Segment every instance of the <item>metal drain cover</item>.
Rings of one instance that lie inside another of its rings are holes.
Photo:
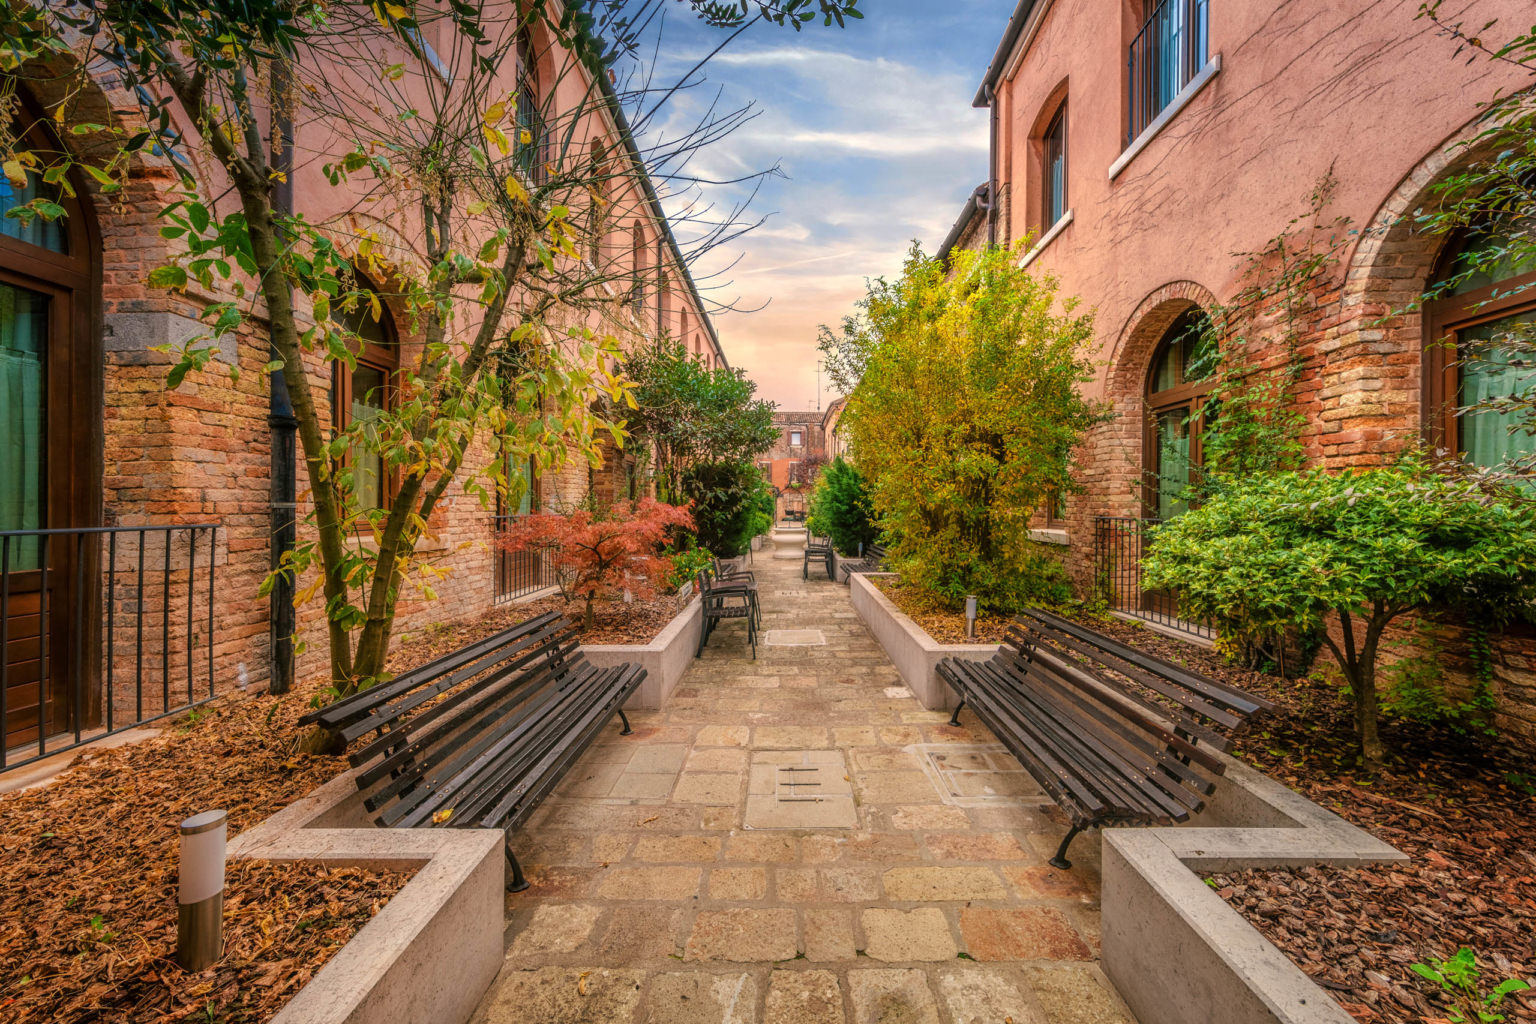
[[[913,744],[903,749],[919,756],[923,771],[937,787],[943,802],[962,807],[1006,805],[1043,806],[1052,802],[1033,779],[1007,751],[1002,744],[940,744]]]
[[[749,787],[744,820],[745,827],[753,829],[807,829],[854,828],[858,822],[851,784],[841,750],[812,750],[808,751],[759,751],[754,753],[750,768]]]

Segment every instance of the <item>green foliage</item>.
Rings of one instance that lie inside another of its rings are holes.
[[[907,581],[952,608],[973,592],[987,611],[1008,613],[1040,593],[1056,593],[1054,578],[1027,541],[1029,519],[1051,494],[1076,490],[1068,469],[1072,450],[1101,413],[1082,398],[1078,387],[1093,375],[1084,351],[1092,340],[1092,317],[1075,315],[1075,300],[1059,302],[1056,281],[1018,268],[1023,242],[1016,247],[955,254],[950,268],[912,248],[899,281],[874,281],[858,317],[845,322],[840,336],[823,327],[821,343],[835,382],[851,393],[843,417],[879,531],[892,541],[891,560]]]
[[[665,338],[629,356],[623,371],[634,384],[632,395],[638,408],[630,414],[627,426],[631,433],[655,447],[658,494],[669,500],[682,494],[683,470],[693,462],[749,462],[772,447],[777,437],[771,403],[754,397],[757,386],[739,369],[707,369],[681,344]]]
[[[751,502],[751,516],[748,529],[750,539],[766,534],[773,528],[776,504],[771,486],[766,478],[760,475],[754,486]]]
[[[835,549],[844,556],[853,556],[876,539],[878,532],[873,521],[869,494],[862,473],[839,456],[823,470],[811,499],[807,527],[813,534],[830,536]]]
[[[1368,763],[1378,763],[1385,752],[1376,733],[1375,665],[1382,631],[1398,615],[1425,608],[1461,610],[1492,624],[1506,621],[1536,595],[1536,512],[1502,494],[1430,472],[1411,460],[1398,467],[1335,475],[1317,471],[1276,473],[1245,479],[1153,532],[1142,568],[1145,587],[1179,592],[1184,614],[1213,619],[1223,631],[1260,632],[1294,628],[1318,630],[1340,665],[1354,695],[1363,751]],[[1341,639],[1337,642],[1325,630],[1336,623]]]
[[[1463,946],[1449,959],[1410,964],[1410,969],[1421,977],[1438,986],[1441,992],[1450,999],[1452,1006],[1448,1019],[1459,1024],[1492,1024],[1508,1019],[1496,1009],[1508,995],[1528,990],[1531,986],[1523,980],[1513,978],[1502,981],[1485,995],[1481,975],[1474,952]]]
[[[674,592],[686,583],[693,580],[698,572],[711,566],[713,557],[709,551],[695,545],[691,537],[687,537],[680,548],[668,547],[662,554],[671,562],[671,568],[666,577],[666,583],[669,591]]]
[[[752,536],[755,504],[761,472],[749,462],[697,462],[683,470],[681,485],[683,492],[691,502],[699,545],[717,557],[727,559],[738,557],[748,550]]]

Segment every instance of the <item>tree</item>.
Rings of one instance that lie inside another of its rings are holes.
[[[1319,630],[1342,670],[1353,696],[1362,754],[1368,766],[1379,766],[1386,752],[1377,730],[1376,666],[1382,633],[1393,620],[1411,612],[1458,612],[1497,626],[1524,610],[1536,596],[1536,512],[1500,493],[1431,472],[1411,461],[1399,467],[1338,474],[1315,471],[1274,473],[1245,478],[1155,530],[1142,563],[1144,587],[1177,591],[1185,614],[1209,617],[1223,628],[1245,633],[1281,630],[1289,626]]]
[[[842,418],[857,462],[868,483],[875,522],[891,543],[892,559],[907,581],[952,608],[974,593],[985,607],[1007,612],[1030,600],[1058,599],[1064,594],[1059,563],[1039,557],[1028,541],[1028,521],[1050,494],[1071,492],[1070,453],[1101,413],[1078,392],[1093,370],[1082,353],[1092,338],[1092,317],[1074,315],[1075,301],[1066,299],[1059,314],[1056,281],[1018,268],[1023,245],[956,254],[950,267],[912,247],[899,281],[878,280],[871,286],[860,317],[846,322],[841,337],[823,327],[821,344],[836,383],[850,396]]]
[[[691,502],[699,544],[717,557],[725,559],[738,557],[748,549],[753,534],[761,474],[750,462],[696,462],[683,471],[681,487]]]
[[[632,394],[638,407],[629,417],[627,427],[640,443],[648,443],[655,449],[657,493],[667,501],[683,495],[683,473],[693,462],[726,463],[748,462],[771,449],[777,435],[772,423],[773,404],[755,397],[756,386],[740,369],[706,368],[689,354],[683,344],[664,338],[632,354],[624,363],[624,374],[634,385]]]
[[[670,559],[661,556],[660,549],[673,529],[692,529],[695,523],[687,510],[644,497],[637,503],[619,501],[604,509],[577,508],[568,514],[536,513],[517,520],[496,542],[506,552],[536,551],[550,562],[565,602],[584,600],[583,628],[590,629],[595,624],[595,601],[623,595],[626,591],[638,599],[649,599],[667,579],[673,567]]]
[[[863,476],[857,468],[838,456],[823,470],[811,499],[808,528],[812,533],[829,535],[836,551],[847,556],[854,555],[873,542],[879,534],[872,520],[869,496]]]
[[[400,596],[409,585],[430,599],[443,572],[416,550],[434,511],[454,484],[486,502],[499,493],[516,503],[521,482],[504,467],[532,463],[542,474],[573,458],[597,461],[599,437],[624,441],[621,420],[592,410],[629,407],[628,385],[613,371],[645,280],[598,245],[621,213],[647,217],[661,208],[645,174],[684,190],[698,183],[684,168],[698,148],[746,121],[751,108],[708,112],[645,146],[645,134],[682,83],[658,82],[641,62],[659,30],[651,0],[601,0],[581,5],[290,0],[286,3],[171,0],[81,0],[0,8],[0,99],[24,84],[47,104],[42,122],[68,127],[72,145],[34,146],[29,123],[0,139],[0,168],[13,183],[42,182],[37,199],[8,212],[17,219],[62,217],[55,195],[77,170],[105,192],[123,190],[133,167],[152,156],[177,176],[177,194],[161,215],[170,257],[146,283],[198,301],[208,332],[176,349],[167,385],[215,368],[219,340],[240,335],[271,338],[268,365],[291,398],[310,504],[303,535],[265,586],[317,574],[298,599],[323,601],[332,688],[339,695],[369,684],[383,673]],[[415,362],[402,368],[390,408],[345,430],[334,430],[317,391],[315,367],[333,360],[351,366],[361,345],[357,326],[386,307],[421,340]],[[860,17],[855,0],[685,1],[707,23],[740,31],[759,21],[801,27],[819,12],[827,24]],[[379,453],[394,484],[387,508],[363,507],[343,456],[361,444]],[[691,233],[690,258],[746,228],[739,207],[673,218]],[[121,116],[89,116],[90,68],[107,68],[140,109]],[[320,168],[334,193],[294,205],[289,179],[297,168]],[[551,68],[535,88],[516,70]]]

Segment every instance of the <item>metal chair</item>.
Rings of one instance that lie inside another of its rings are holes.
[[[755,585],[723,583],[711,580],[712,569],[701,569],[695,577],[700,596],[704,622],[696,657],[700,657],[718,620],[741,619],[745,621],[754,661],[757,624],[760,617]]]

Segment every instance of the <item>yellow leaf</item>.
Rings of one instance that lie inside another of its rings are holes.
[[[410,13],[406,7],[396,4],[386,2],[383,6],[391,18],[398,20],[408,18]]]
[[[26,187],[27,181],[27,176],[20,160],[14,157],[3,162],[3,173],[10,183],[18,188]]]
[[[435,824],[441,824],[448,821],[453,815],[453,808],[446,808],[435,812],[432,816],[432,822]]]
[[[531,130],[525,128],[520,130],[519,138],[522,145],[526,146],[532,144],[533,140],[533,136]]]
[[[499,101],[487,109],[483,115],[483,121],[488,126],[494,125],[505,117],[506,113],[506,106],[505,102]]]
[[[528,193],[515,174],[508,174],[504,184],[507,195],[515,201],[526,205],[530,202]]]

